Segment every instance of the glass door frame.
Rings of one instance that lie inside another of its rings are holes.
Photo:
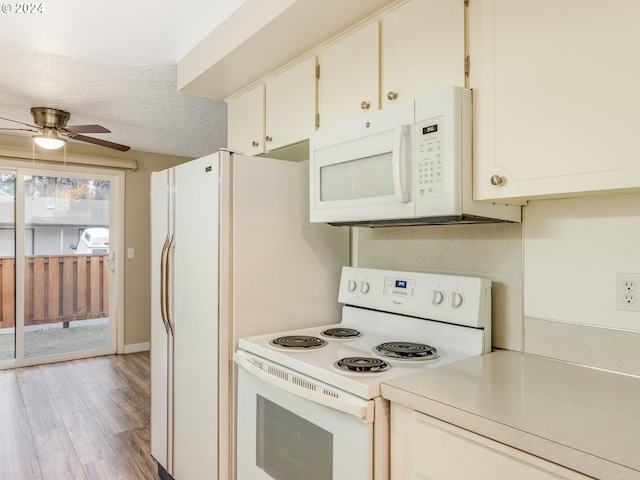
[[[30,163],[8,160],[0,156],[0,172],[15,174],[16,178],[15,195],[15,282],[16,288],[15,311],[15,359],[0,362],[0,369],[27,366],[124,352],[124,209],[125,171],[74,165],[57,165],[34,162]],[[111,266],[109,276],[109,306],[110,344],[108,348],[97,350],[72,352],[40,357],[24,358],[25,273],[25,235],[24,176],[37,176],[66,177],[105,180],[110,181],[110,199],[109,214],[110,238],[109,261]]]

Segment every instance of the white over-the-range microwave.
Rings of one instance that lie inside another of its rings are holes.
[[[521,218],[521,206],[473,201],[472,193],[472,91],[461,87],[447,87],[408,101],[315,132],[310,139],[310,221],[340,225],[356,225],[379,226],[433,224],[498,222],[519,222]]]

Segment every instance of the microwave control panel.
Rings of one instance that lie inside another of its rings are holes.
[[[437,117],[431,119],[422,121],[415,124],[416,158],[416,185],[415,185],[417,200],[421,200],[440,197],[444,192],[444,180],[446,176],[446,171],[444,146],[444,117]]]

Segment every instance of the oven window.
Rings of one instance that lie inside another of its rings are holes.
[[[333,434],[325,430],[258,395],[257,400],[256,462],[259,467],[276,480],[331,480],[333,468]]]
[[[325,166],[320,168],[320,201],[331,201],[350,200],[364,198],[380,197],[394,194],[392,159],[392,152],[367,157]]]

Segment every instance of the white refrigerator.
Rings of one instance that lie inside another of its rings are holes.
[[[151,404],[151,452],[157,463],[160,478],[180,480],[227,479],[233,476],[233,441],[234,371],[232,355],[239,337],[339,322],[337,294],[341,266],[349,264],[349,229],[309,223],[308,164],[238,155],[222,151],[151,175],[152,241]]]

